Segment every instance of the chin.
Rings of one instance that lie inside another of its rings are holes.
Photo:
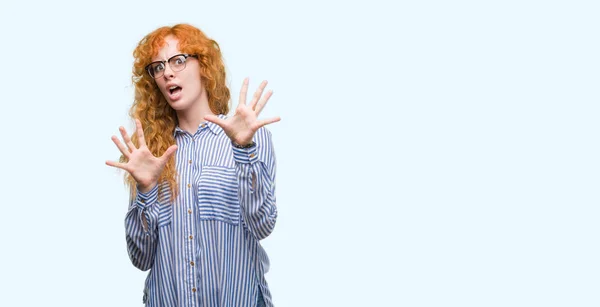
[[[181,111],[187,109],[189,106],[186,102],[181,99],[179,100],[174,102],[166,100],[171,107],[172,108],[177,111]]]

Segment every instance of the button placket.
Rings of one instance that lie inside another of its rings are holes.
[[[195,293],[198,291],[196,266],[194,262],[196,255],[195,227],[192,208],[190,207],[194,200],[193,183],[194,178],[193,171],[187,171],[185,177],[181,178],[185,188],[186,200],[181,209],[183,214],[183,230],[187,235],[183,243],[185,259],[189,265],[186,271],[186,282],[188,291]],[[194,166],[193,160],[195,160],[195,152],[196,152],[194,136],[190,135],[188,139],[192,141],[188,143],[189,147],[185,149],[184,156],[181,157],[183,161],[188,161],[188,165],[184,164],[184,168],[190,168]]]

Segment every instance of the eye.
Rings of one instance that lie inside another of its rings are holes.
[[[163,63],[157,63],[152,66],[152,69],[155,74],[156,73],[161,72],[165,68]]]
[[[181,65],[185,63],[185,57],[183,56],[178,56],[173,59],[174,66],[175,65]]]

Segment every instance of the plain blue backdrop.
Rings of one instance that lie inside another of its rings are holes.
[[[281,116],[282,122],[271,125],[278,162],[277,190],[279,217],[274,234],[262,242],[272,261],[267,277],[276,306],[599,306],[599,161],[599,5],[594,1],[102,1],[92,3],[60,0],[7,2],[0,5],[0,51],[2,198],[0,273],[0,306],[141,306],[144,273],[134,268],[127,257],[123,222],[128,198],[121,173],[104,165],[106,159],[118,159],[119,153],[110,139],[120,125],[131,127],[127,112],[134,96],[131,82],[132,50],[142,37],[159,26],[184,22],[196,25],[221,44],[235,103],[243,78],[249,76],[252,90],[265,78],[274,93],[262,117]]]

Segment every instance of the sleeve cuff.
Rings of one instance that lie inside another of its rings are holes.
[[[158,183],[154,188],[149,191],[150,192],[144,193],[140,192],[138,188],[137,193],[136,201],[138,208],[142,209],[142,210],[146,208],[151,204],[157,201],[158,195]]]
[[[254,146],[250,148],[245,149],[232,146],[233,151],[234,159],[237,163],[249,164],[253,164],[258,160],[257,151],[257,146]]]

